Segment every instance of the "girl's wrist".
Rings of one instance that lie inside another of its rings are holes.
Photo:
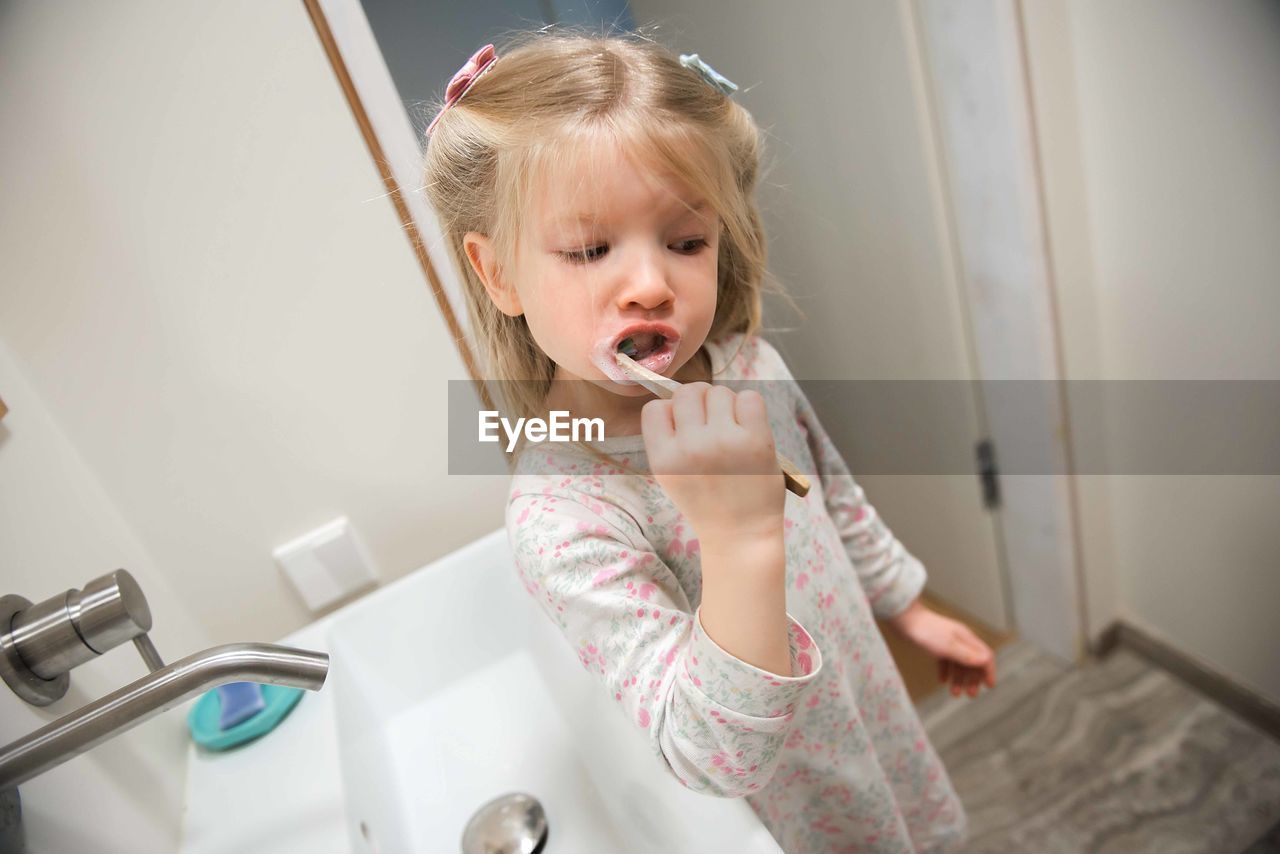
[[[916,597],[903,611],[892,617],[887,622],[903,634],[909,634],[912,626],[927,609],[920,597]]]
[[[700,529],[696,524],[694,528],[698,535],[700,552],[704,554],[708,553],[739,552],[745,550],[757,549],[768,550],[783,543],[783,519],[779,518],[775,521],[765,521],[760,523],[717,526],[705,525]]]

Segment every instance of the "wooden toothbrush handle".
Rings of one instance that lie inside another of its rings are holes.
[[[681,383],[660,375],[637,363],[625,354],[620,353],[615,355],[615,361],[633,380],[657,396],[663,399],[670,399]],[[780,453],[776,455],[778,464],[784,475],[786,488],[802,499],[810,490],[810,483],[807,477],[787,458]]]
[[[804,474],[786,457],[779,453],[776,458],[784,475],[786,488],[798,497],[803,498],[809,492],[810,484],[808,477]]]

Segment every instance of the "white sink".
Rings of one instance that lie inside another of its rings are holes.
[[[776,853],[781,851],[745,801],[701,796],[682,787],[650,751],[645,736],[627,720],[521,585],[512,564],[504,530],[499,530],[280,641],[285,644],[330,652],[332,666],[324,689],[306,697],[277,730],[254,743],[225,754],[190,752],[183,853],[355,852],[385,854],[458,851],[464,826],[477,808],[494,797],[518,790],[538,798],[546,810],[550,832],[545,854],[717,851]]]

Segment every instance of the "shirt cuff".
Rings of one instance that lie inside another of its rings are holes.
[[[880,619],[889,619],[903,612],[922,592],[926,582],[927,574],[921,562],[907,551],[892,583],[878,591],[869,599],[874,615]]]
[[[689,679],[704,694],[716,703],[745,715],[760,717],[790,716],[795,702],[818,676],[822,667],[822,657],[818,646],[800,623],[787,613],[791,676],[775,674],[757,667],[729,653],[713,641],[706,632],[701,621],[700,605],[695,615],[691,641],[685,664]]]

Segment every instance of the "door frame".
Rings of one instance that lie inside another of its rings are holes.
[[[1020,0],[902,0],[927,81],[934,146],[943,181],[955,259],[981,384],[980,403],[999,460],[999,448],[1018,449],[1019,464],[1034,473],[1001,473],[998,520],[1017,633],[1062,659],[1074,662],[1086,654],[1089,644],[1086,629],[1090,624],[1079,540],[1077,479],[1073,467],[1069,413],[1063,380],[1066,372],[1045,203]],[[1043,395],[990,393],[1019,387],[1045,389]]]

